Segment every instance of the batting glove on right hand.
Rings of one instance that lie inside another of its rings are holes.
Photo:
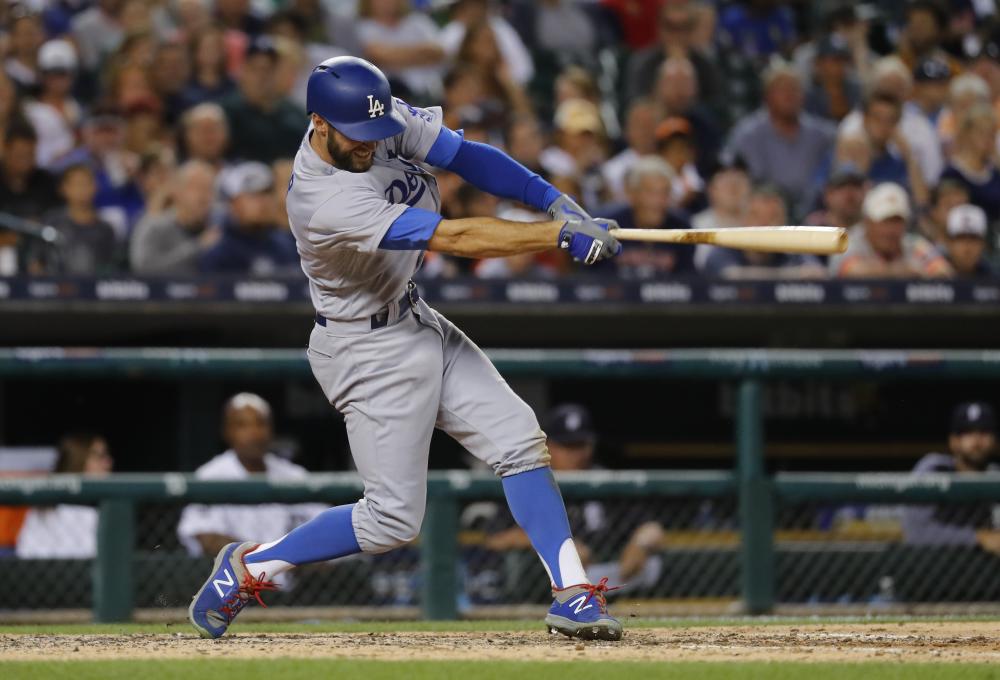
[[[548,211],[553,220],[571,220],[576,221],[589,220],[593,219],[586,211],[567,194],[562,194],[549,206]]]
[[[621,252],[622,246],[612,234],[613,230],[618,228],[618,224],[614,220],[592,219],[587,219],[582,221],[569,221],[562,228],[559,235],[559,247],[568,250],[574,259],[588,265],[613,257]]]

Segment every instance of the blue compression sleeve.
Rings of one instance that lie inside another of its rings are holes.
[[[563,501],[550,467],[542,467],[530,471],[503,477],[502,483],[510,510],[515,520],[527,534],[534,548],[544,563],[555,586],[561,588],[583,582],[586,578],[572,541],[569,523]],[[572,553],[572,560],[567,554]]]
[[[379,244],[379,249],[392,250],[424,250],[442,218],[439,214],[419,208],[409,207],[393,222]]]
[[[442,128],[437,139],[426,157],[428,163],[454,172],[471,184],[482,190],[500,197],[522,202],[544,212],[560,196],[560,192],[548,182],[497,148],[484,144],[463,140],[461,135],[447,128]]]
[[[282,562],[286,565],[295,565],[328,560],[361,552],[352,524],[353,505],[343,505],[326,510],[307,522],[295,528],[281,539],[247,554],[245,560],[247,564]]]

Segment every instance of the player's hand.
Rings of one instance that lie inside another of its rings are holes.
[[[594,219],[589,218],[581,221],[568,221],[561,230],[559,236],[559,247],[568,251],[574,259],[588,265],[613,257],[621,252],[622,246],[613,235],[613,230],[618,229],[618,224],[614,220]]]
[[[567,194],[560,195],[549,207],[548,212],[553,220],[562,220],[577,221],[592,220],[591,216]]]

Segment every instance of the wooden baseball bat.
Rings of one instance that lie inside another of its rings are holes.
[[[708,244],[738,249],[765,252],[796,253],[830,255],[844,252],[848,245],[848,235],[845,229],[832,227],[792,226],[752,226],[746,227],[695,229],[617,229],[612,233],[620,240],[690,244]]]

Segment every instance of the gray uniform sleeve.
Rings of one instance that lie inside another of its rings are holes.
[[[396,153],[404,158],[421,162],[425,160],[428,152],[436,141],[441,129],[443,120],[443,112],[440,106],[425,108],[413,107],[401,99],[393,98],[393,104],[396,110],[406,120],[406,129],[395,138],[396,144]]]
[[[367,187],[345,187],[330,197],[317,209],[309,223],[308,240],[315,248],[342,248],[367,253],[375,253],[391,224],[409,207],[405,204],[392,204]]]

